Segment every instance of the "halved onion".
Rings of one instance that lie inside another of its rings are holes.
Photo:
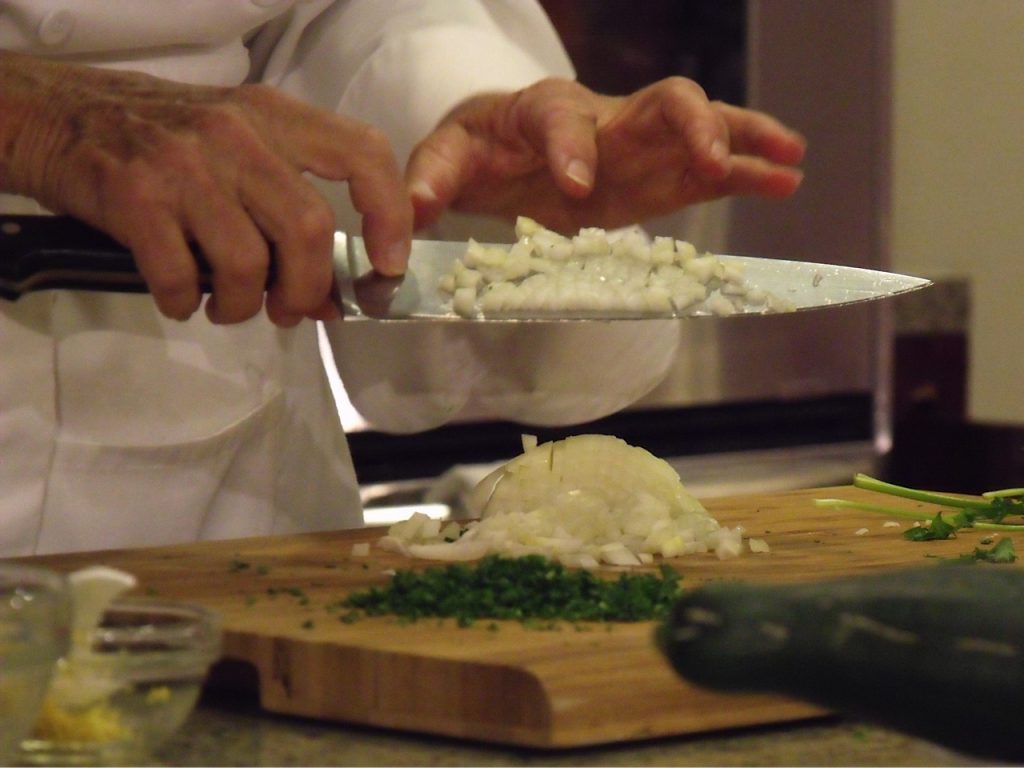
[[[650,565],[656,555],[666,558],[713,551],[721,558],[738,556],[742,551],[742,531],[722,527],[686,489],[672,466],[643,449],[611,436],[590,434],[538,445],[524,438],[524,453],[488,474],[471,492],[468,502],[469,512],[480,519],[470,522],[454,536],[450,523],[441,531],[437,523],[420,514],[393,526],[378,545],[410,556],[441,560],[466,560],[492,553],[510,555],[541,554],[569,565],[588,568],[602,563],[618,566]]]
[[[667,463],[642,448],[632,446],[621,439],[606,435],[586,434],[535,446],[496,470],[479,482],[469,498],[469,513],[480,518],[513,512],[527,512],[557,501],[565,507],[571,506],[584,494],[595,494],[611,508],[635,507],[645,498],[664,503],[669,514],[678,515],[686,513],[708,516],[702,504],[685,489],[676,471]]]

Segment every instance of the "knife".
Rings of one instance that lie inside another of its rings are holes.
[[[13,301],[30,292],[51,289],[66,289],[142,293],[149,291],[129,250],[102,232],[67,216],[33,215],[1,215],[0,220],[0,298]],[[334,241],[335,301],[346,319],[425,321],[468,321],[453,310],[451,296],[439,288],[440,280],[466,252],[466,242],[414,240],[407,273],[400,278],[380,276],[372,269],[362,238],[337,231]],[[721,263],[740,265],[747,285],[756,287],[782,300],[772,314],[846,305],[899,295],[931,285],[927,279],[865,268],[745,256],[719,255]],[[649,319],[664,316],[643,310],[619,308],[606,310],[517,312],[514,316],[475,316],[472,321],[504,322]],[[200,252],[194,249],[203,290],[210,291],[211,268]],[[764,306],[740,306],[736,314],[765,314]],[[699,309],[686,316],[707,315],[711,312]]]

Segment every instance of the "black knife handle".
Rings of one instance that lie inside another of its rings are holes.
[[[137,293],[147,293],[148,289],[129,250],[109,236],[71,217],[43,215],[0,215],[0,298],[12,301],[29,292],[56,288]],[[205,291],[209,291],[211,271],[207,262],[197,250],[193,248],[200,274],[200,286]]]

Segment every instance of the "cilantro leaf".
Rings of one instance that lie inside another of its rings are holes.
[[[928,525],[911,528],[904,532],[903,537],[912,541],[920,541],[941,540],[953,538],[957,529],[962,526],[957,524],[957,517],[952,523],[948,522],[942,517],[942,513],[938,512]]]
[[[975,548],[973,556],[976,560],[995,563],[1014,563],[1017,557],[1012,539],[1007,538],[1000,541],[992,547],[988,549],[980,547]]]

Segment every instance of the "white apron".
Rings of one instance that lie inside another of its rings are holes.
[[[362,521],[352,464],[319,356],[314,323],[282,331],[261,316],[236,326],[213,326],[200,311],[186,324],[163,319],[148,297],[52,291],[0,304],[0,556],[147,545],[355,526]],[[0,0],[0,47],[135,69],[183,81],[224,85],[263,79],[317,104],[376,124],[389,135],[403,164],[414,144],[455,104],[476,92],[523,86],[547,74],[571,75],[568,61],[542,11],[527,0],[412,2],[400,0],[175,0]],[[537,423],[566,423],[599,417],[622,407],[648,391],[666,372],[675,343],[674,326],[656,323],[511,335],[503,331],[394,329],[337,321],[328,328],[345,386],[358,408],[377,428],[400,431],[424,429],[457,417],[462,410]],[[342,227],[358,228],[343,185],[326,185]],[[32,207],[21,198],[0,198],[5,209]]]

